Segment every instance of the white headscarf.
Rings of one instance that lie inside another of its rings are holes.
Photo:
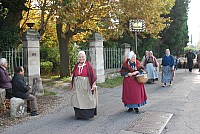
[[[82,54],[86,57],[86,55],[84,51],[79,51],[78,54],[79,57],[81,53]]]
[[[170,55],[170,51],[171,50],[167,49],[166,49],[165,53],[166,51],[166,56],[169,56]],[[167,53],[168,51],[168,55]]]
[[[85,58],[84,63],[80,66],[78,66],[78,74],[81,74],[83,70],[83,67],[87,64],[85,63],[86,61],[86,55],[84,51],[79,51],[78,56],[79,58],[80,54],[83,54]]]
[[[134,57],[136,58],[136,54],[132,51],[130,51],[128,55],[128,59],[132,59],[130,58]]]
[[[151,53],[153,56],[153,52],[151,51],[148,52]]]

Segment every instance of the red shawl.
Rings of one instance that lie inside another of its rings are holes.
[[[123,64],[121,69],[120,72],[120,73],[125,72],[131,73],[135,71],[137,71],[143,68],[141,64],[137,59],[136,62],[136,66],[137,70],[134,70],[133,67],[132,69],[128,63],[129,60],[127,59]]]
[[[152,57],[153,61],[153,65],[154,67],[158,67],[157,60],[155,57],[155,56]],[[144,64],[145,67],[147,63],[147,59],[146,57]]]
[[[136,79],[133,79],[133,77],[124,77],[123,84],[122,100],[124,104],[140,104],[147,100],[147,98],[145,90],[144,84],[140,83],[138,83]],[[128,61],[127,59],[123,64],[121,70],[120,69],[121,74],[123,72],[132,72],[137,71],[135,70],[134,70],[129,66]],[[136,65],[137,69],[138,70],[143,69],[143,68],[138,60],[136,60]]]
[[[87,71],[87,76],[88,76],[91,88],[92,88],[93,83],[95,82],[97,78],[94,72],[94,70],[91,63],[88,61],[84,62],[86,63]],[[75,75],[75,71],[78,67],[78,64],[80,63],[77,63],[74,68],[74,69],[72,73],[72,85],[73,87],[74,77],[76,77]]]

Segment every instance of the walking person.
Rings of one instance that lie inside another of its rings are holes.
[[[171,54],[170,56],[170,50],[168,49],[167,48],[165,52],[167,53],[162,57],[162,65],[161,63],[162,67],[162,77],[161,82],[163,83],[163,87],[165,87],[168,82],[171,87],[172,83],[175,71],[174,73],[174,58]]]
[[[6,69],[8,66],[7,60],[5,58],[1,58],[0,61],[0,88],[1,88],[5,89],[6,93],[6,97],[7,99],[11,99],[13,97],[12,88],[12,83],[11,85],[12,78],[13,77],[9,76],[8,71],[7,73]]]
[[[80,51],[78,54],[78,62],[75,66],[72,75],[72,81],[71,86],[70,88],[72,92],[71,103],[74,108],[75,113],[75,117],[79,119],[86,119],[93,118],[95,114],[96,116],[97,114],[97,102],[98,96],[96,84],[96,80],[97,78],[94,72],[94,70],[90,62],[88,61],[86,61],[86,56],[84,51]]]
[[[197,60],[199,71],[200,73],[200,49],[199,52],[197,56]]]
[[[149,51],[149,54],[146,58],[144,64],[145,69],[146,67],[146,71],[148,74],[148,83],[155,82],[153,81],[158,81],[158,74],[157,70],[158,64],[157,60],[155,56],[153,56],[153,52],[151,51]]]
[[[147,98],[144,85],[143,83],[139,83],[136,79],[136,75],[140,73],[143,69],[142,65],[141,64],[137,59],[136,61],[136,54],[132,51],[131,51],[128,56],[127,60],[124,62],[120,71],[121,75],[124,76],[123,85],[122,97],[122,101],[124,104],[124,106],[129,108],[128,111],[129,112],[133,111],[133,108],[137,114],[139,112],[139,108],[147,103]]]
[[[146,49],[145,54],[143,57],[142,62],[141,62],[144,67],[144,65],[146,59],[149,55],[149,51],[147,50]]]
[[[187,65],[189,69],[190,72],[192,72],[193,66],[193,58],[194,60],[196,56],[192,51],[192,50],[191,48],[187,54],[186,54],[185,58],[187,58]]]
[[[37,112],[38,110],[37,100],[36,97],[30,94],[29,91],[31,88],[30,86],[26,85],[26,82],[24,80],[24,68],[20,66],[19,66],[15,68],[15,74],[12,81],[13,91],[14,98],[15,97],[25,99],[27,100],[27,112],[31,112],[31,116],[35,116],[39,114]]]
[[[178,66],[179,60],[176,54],[174,57],[174,69],[177,70],[178,70]]]

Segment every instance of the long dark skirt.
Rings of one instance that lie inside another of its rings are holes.
[[[188,60],[187,62],[189,70],[190,71],[192,71],[193,67],[193,60]]]
[[[74,107],[75,115],[76,118],[83,119],[89,119],[94,117],[94,115],[97,115],[97,110],[96,109],[98,108],[88,109],[81,109]]]

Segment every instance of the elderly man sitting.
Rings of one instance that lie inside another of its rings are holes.
[[[30,111],[31,112],[31,116],[35,116],[38,115],[37,110],[38,110],[37,101],[36,97],[30,94],[29,91],[31,88],[30,86],[26,85],[26,82],[24,80],[24,68],[20,66],[15,68],[15,74],[12,80],[13,91],[13,95],[16,97],[24,99],[28,100],[27,101],[27,111]]]

